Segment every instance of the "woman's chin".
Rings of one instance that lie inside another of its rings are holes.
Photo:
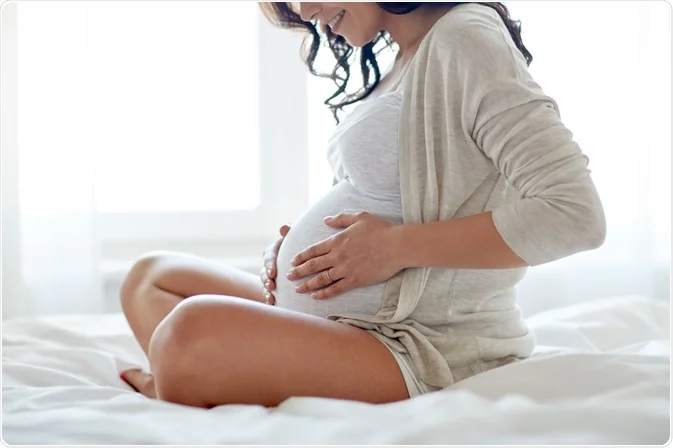
[[[342,33],[344,34],[339,33],[347,42],[350,45],[354,47],[363,47],[374,39],[374,37],[368,39],[362,36],[354,35],[350,33]]]

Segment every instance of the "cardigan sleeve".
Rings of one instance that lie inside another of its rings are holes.
[[[525,61],[497,16],[484,14],[484,17],[462,22],[460,26],[444,31],[434,52],[437,58],[443,58],[443,74],[444,92],[455,92],[450,100],[457,100],[457,125],[491,161],[506,181],[518,194],[518,199],[492,210],[494,224],[504,240],[513,251],[531,266],[553,261],[575,253],[599,247],[604,242],[606,227],[602,205],[588,168],[588,160],[561,120],[556,102],[542,91],[529,74]]]

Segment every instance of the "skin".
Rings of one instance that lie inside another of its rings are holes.
[[[207,408],[224,404],[252,404],[273,407],[293,396],[315,396],[381,403],[401,400],[408,397],[402,376],[388,350],[370,334],[352,327],[316,317],[283,310],[263,303],[263,289],[256,276],[191,256],[159,252],[142,258],[131,271],[122,289],[122,307],[132,329],[150,362],[152,375],[133,368],[122,373],[122,378],[132,387],[148,397],[191,406]]]
[[[270,292],[275,289],[276,255],[289,228],[282,227],[280,238],[265,252],[265,266],[259,278],[238,270],[185,254],[159,253],[147,255],[136,262],[124,282],[121,292],[122,309],[136,338],[148,357],[152,374],[132,368],[121,373],[121,377],[133,388],[148,397],[205,408],[226,404],[252,404],[275,406],[293,396],[312,396],[347,399],[375,403],[395,402],[409,397],[399,367],[387,347],[368,332],[329,320],[268,306],[276,300]],[[404,266],[406,262],[394,248],[389,246],[398,242],[390,224],[359,213],[351,219],[341,217],[326,224],[345,228],[340,237],[326,240],[298,257],[298,270],[308,268],[311,258],[320,258],[321,263],[329,261],[332,269],[338,269],[341,288],[386,280]],[[301,3],[300,12],[305,20],[317,19],[324,24],[344,9],[346,13],[338,31],[353,45],[363,45],[384,28],[401,47],[395,63],[374,93],[380,94],[394,88],[425,34],[446,11],[432,5],[403,16],[390,15],[371,3]],[[359,247],[372,257],[366,264],[368,270],[380,260],[385,261],[373,271],[356,277],[342,262],[350,248],[377,234],[381,230],[379,247],[390,247],[388,252],[375,252],[372,245]],[[437,241],[423,241],[423,231],[415,234],[420,245],[430,246]]]

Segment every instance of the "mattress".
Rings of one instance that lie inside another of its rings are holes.
[[[2,334],[2,436],[5,443],[62,445],[89,444],[494,444],[664,444],[670,437],[670,304],[641,297],[620,297],[546,311],[530,317],[529,324],[538,337],[538,347],[530,359],[472,377],[441,391],[392,404],[376,405],[322,398],[291,398],[272,410],[259,406],[230,405],[204,410],[151,400],[134,392],[117,377],[120,369],[134,365],[148,366],[122,315],[44,317],[3,322]]]

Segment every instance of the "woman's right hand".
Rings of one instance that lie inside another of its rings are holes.
[[[261,268],[260,277],[265,289],[265,294],[266,302],[271,305],[275,305],[275,298],[272,293],[276,287],[275,281],[277,274],[277,267],[276,262],[279,249],[285,237],[291,228],[287,225],[283,225],[279,230],[281,236],[265,250],[263,255],[264,259],[264,266]]]

